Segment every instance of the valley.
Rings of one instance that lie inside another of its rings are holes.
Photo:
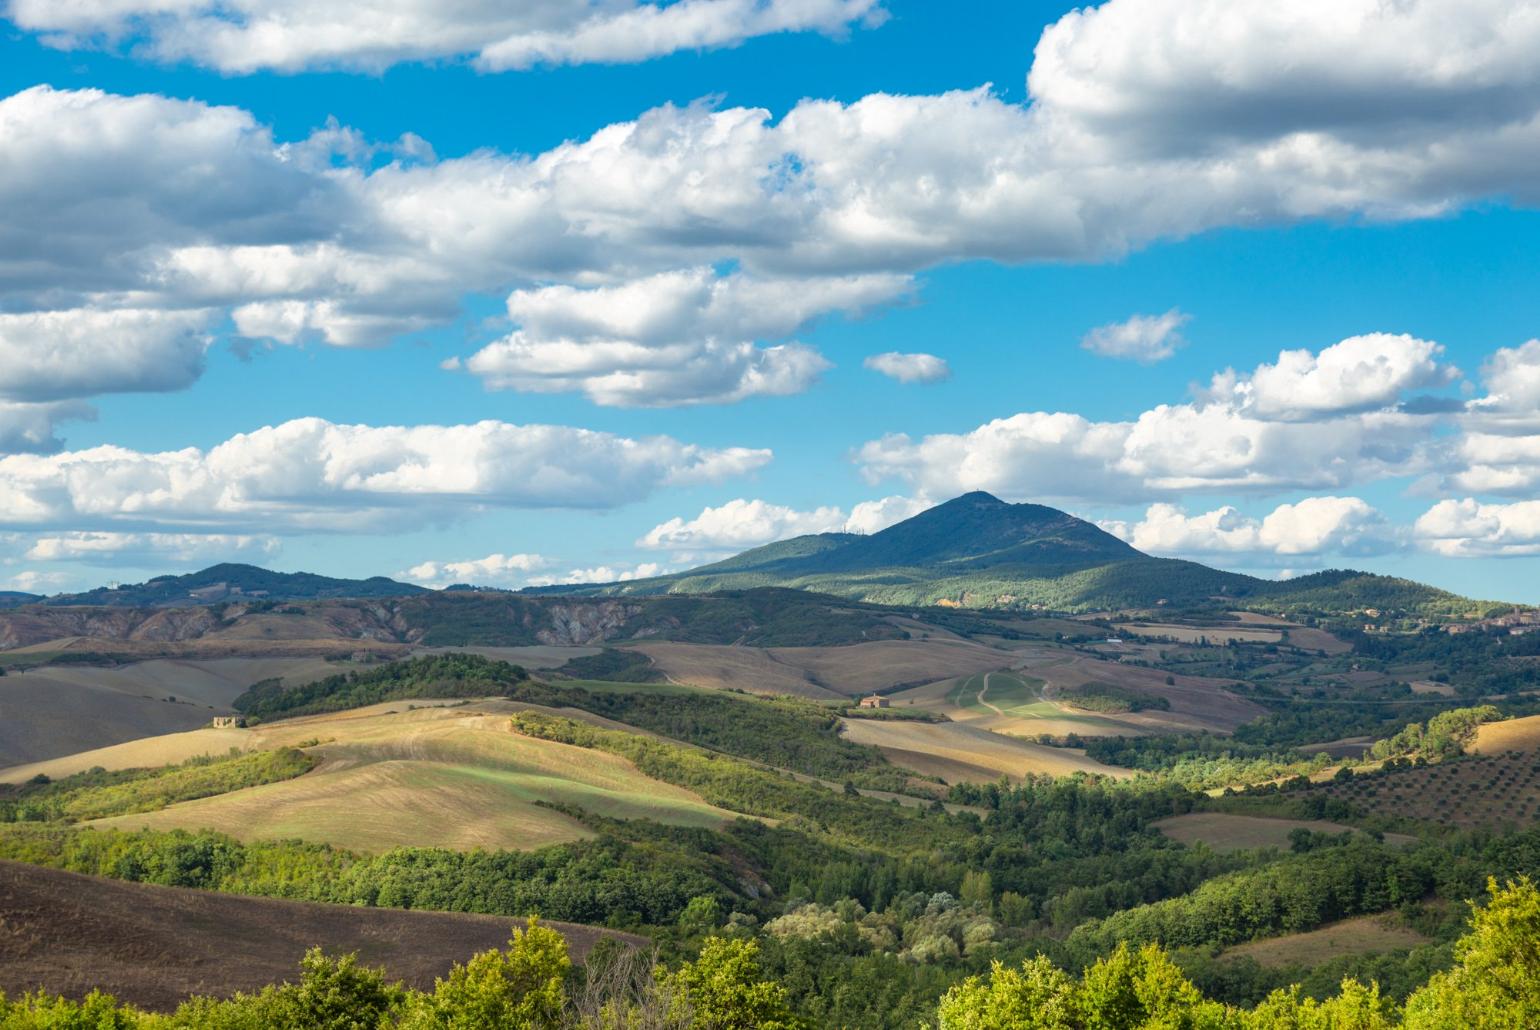
[[[1540,638],[1477,629],[1422,597],[1368,631],[1356,604],[1367,583],[1281,607],[1276,594],[1096,608],[874,602],[761,586],[716,594],[473,590],[254,598],[229,586],[260,579],[225,567],[219,600],[194,604],[208,577],[72,601],[0,610],[0,874],[31,881],[6,991],[37,985],[77,995],[88,982],[163,1011],[191,992],[221,995],[271,982],[299,961],[299,939],[359,953],[415,987],[533,912],[559,921],[579,955],[600,927],[640,934],[671,956],[698,955],[712,937],[752,942],[770,980],[864,978],[883,1000],[815,991],[792,997],[842,1025],[879,1027],[922,1019],[965,971],[1040,953],[1069,970],[1108,960],[1118,942],[1161,944],[1200,989],[1240,1007],[1295,977],[1326,997],[1345,974],[1380,977],[1390,997],[1410,996],[1428,962],[1448,962],[1462,907],[1493,876],[1525,876],[1539,846]],[[891,537],[795,553],[854,583],[922,540],[936,563],[993,567],[979,540],[1014,562],[1100,554],[1096,534],[1042,514],[973,500],[941,531],[933,515]],[[222,918],[248,971],[224,977],[170,951],[170,938],[134,928],[134,905],[179,935]],[[443,918],[411,955],[374,943],[392,919]],[[100,944],[83,950],[43,924],[98,929]],[[156,977],[133,975],[134,955],[150,956]],[[66,905],[65,881],[94,907]]]

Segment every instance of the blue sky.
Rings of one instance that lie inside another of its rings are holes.
[[[1353,0],[1354,17],[1327,20],[1320,9],[1119,0],[1066,20],[1067,5],[978,3],[962,17],[938,4],[830,0],[804,29],[766,32],[739,6],[692,0],[729,45],[658,44],[659,53],[630,55],[576,14],[539,23],[436,25],[456,41],[425,54],[427,32],[315,56],[294,40],[266,49],[211,17],[117,19],[84,2],[74,22],[18,0],[0,30],[0,150],[12,153],[0,258],[0,458],[0,586],[54,592],[234,559],[329,573],[509,584],[680,567],[797,531],[874,527],[969,488],[1055,504],[1103,523],[1145,549],[1270,576],[1344,564],[1409,576],[1472,595],[1540,602],[1532,571],[1540,545],[1540,347],[1536,195],[1540,87],[1524,55],[1533,4],[1423,2],[1390,12]],[[945,361],[939,382],[900,382],[862,364],[888,351]],[[492,44],[538,32],[544,58],[493,71]],[[290,5],[242,0],[246,27]],[[1497,14],[1511,18],[1503,47],[1482,36]],[[1229,42],[1193,45],[1192,23]],[[431,23],[435,5],[392,0]],[[1121,357],[1082,344],[1124,340]]]

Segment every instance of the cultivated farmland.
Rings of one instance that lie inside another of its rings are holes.
[[[300,958],[309,947],[320,946],[331,955],[355,951],[366,965],[382,965],[390,976],[422,989],[477,952],[506,946],[514,920],[495,916],[424,912],[304,903],[121,882],[0,860],[0,990],[13,995],[38,988],[77,997],[97,988],[152,1010],[169,1010],[191,993],[225,996],[297,977]],[[645,941],[631,935],[570,924],[548,923],[565,935],[575,959],[580,960],[603,935],[641,946]]]
[[[100,821],[120,828],[215,829],[242,839],[296,838],[369,852],[400,846],[527,849],[592,836],[577,820],[537,802],[568,804],[615,818],[649,818],[676,825],[716,826],[736,815],[709,805],[692,792],[648,778],[621,757],[510,733],[507,717],[515,708],[505,703],[490,702],[471,706],[407,708],[399,703],[316,717],[287,720],[250,730],[202,731],[178,743],[176,758],[198,744],[216,752],[214,734],[236,735],[245,749],[306,746],[322,760],[316,770],[299,778],[178,804],[158,811]],[[93,764],[107,765],[115,757],[98,753]],[[143,749],[133,754],[145,766]]]

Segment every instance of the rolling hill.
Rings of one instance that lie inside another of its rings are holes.
[[[1350,570],[1331,570],[1280,582],[1213,569],[1194,562],[1149,556],[1093,524],[1053,508],[1035,504],[1010,504],[981,491],[955,498],[869,536],[821,533],[770,544],[721,561],[669,576],[604,585],[550,588],[544,592],[622,596],[709,593],[767,587],[790,587],[876,604],[1084,611],[1162,605],[1185,607],[1220,605],[1272,611],[1340,613],[1371,608],[1418,617],[1482,616],[1504,606],[1469,599],[1411,581]]]
[[[281,573],[246,564],[223,563],[186,575],[156,577],[144,583],[97,588],[88,592],[33,599],[42,604],[69,606],[150,607],[190,606],[236,600],[257,600],[280,601],[346,598],[399,597],[427,593],[427,588],[397,582],[381,576],[360,580],[341,579],[308,573]]]

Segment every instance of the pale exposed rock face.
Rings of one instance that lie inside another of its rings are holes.
[[[367,641],[379,644],[408,645],[422,642],[433,620],[425,618],[421,600],[287,602],[282,604],[242,602],[220,605],[153,608],[109,607],[28,607],[0,611],[0,650],[76,638],[147,643],[216,642],[233,648],[275,646],[284,642]],[[646,637],[656,634],[661,626],[637,626],[645,606],[621,600],[521,601],[491,616],[504,619],[514,641],[563,646],[589,646],[622,637]]]
[[[543,644],[559,646],[583,646],[600,643],[617,637],[626,623],[641,611],[638,606],[611,601],[597,603],[553,604],[547,610],[553,625],[536,633],[537,639]]]
[[[221,624],[210,608],[150,609],[72,608],[50,609],[26,609],[0,613],[0,648],[13,648],[69,637],[167,642],[177,642],[200,638]]]

